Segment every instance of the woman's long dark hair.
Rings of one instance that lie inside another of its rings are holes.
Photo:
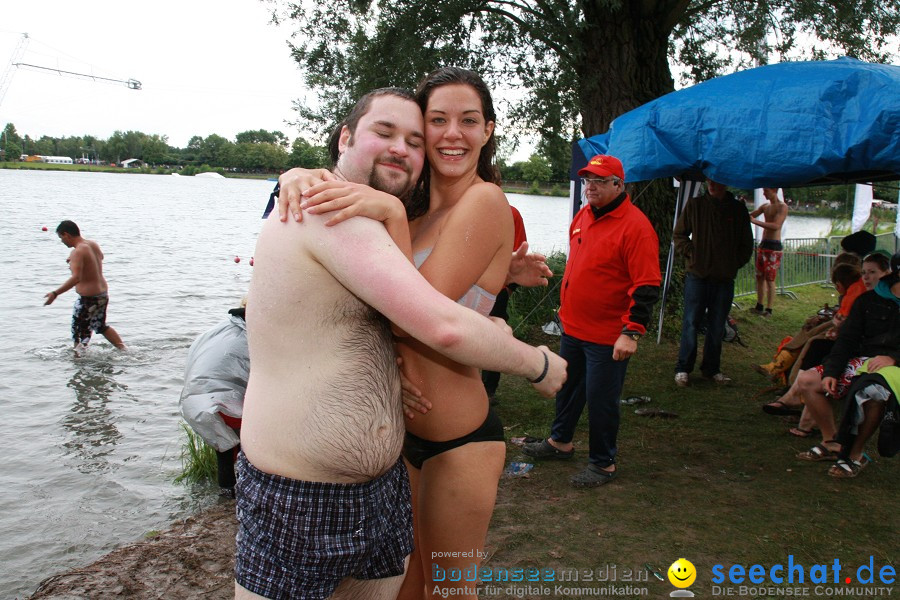
[[[415,92],[416,99],[424,115],[431,93],[437,88],[445,85],[458,84],[467,85],[476,91],[480,98],[482,106],[482,113],[486,122],[496,122],[496,115],[490,91],[481,77],[473,71],[456,67],[443,67],[432,72],[421,80]],[[501,181],[500,175],[495,163],[496,143],[495,132],[493,131],[481,150],[477,166],[477,174],[482,180],[500,185]],[[407,206],[407,217],[412,220],[425,214],[429,208],[430,164],[423,172]]]

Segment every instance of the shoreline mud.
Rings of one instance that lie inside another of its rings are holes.
[[[233,500],[226,501],[175,523],[168,529],[148,538],[120,547],[91,564],[49,577],[42,581],[29,598],[33,600],[64,600],[106,598],[133,598],[228,599],[234,597],[233,569],[234,563],[234,543],[237,525]]]

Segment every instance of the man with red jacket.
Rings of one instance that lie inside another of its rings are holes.
[[[616,443],[619,424],[619,397],[623,386],[628,360],[636,352],[638,340],[645,332],[659,294],[660,277],[658,236],[644,213],[633,205],[625,189],[623,165],[616,157],[597,154],[579,173],[588,204],[577,213],[571,224],[569,254],[560,294],[561,304],[559,315],[563,328],[560,355],[568,361],[568,379],[556,398],[556,415],[549,439],[524,445],[524,454],[539,459],[568,459],[574,455],[573,437],[577,423],[587,402],[589,417],[589,465],[570,479],[574,487],[596,487],[616,478]]]

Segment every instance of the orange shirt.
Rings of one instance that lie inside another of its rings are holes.
[[[841,301],[837,314],[844,318],[848,317],[854,301],[867,290],[863,282],[861,279],[851,284]]]

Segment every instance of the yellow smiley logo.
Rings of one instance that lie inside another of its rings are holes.
[[[678,588],[686,588],[692,585],[696,578],[696,570],[693,564],[684,558],[680,558],[668,568],[668,577],[671,584]]]

